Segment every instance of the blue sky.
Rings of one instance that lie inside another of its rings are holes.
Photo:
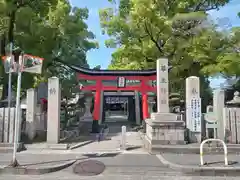
[[[96,35],[96,40],[99,42],[100,48],[88,52],[87,56],[90,67],[94,67],[97,65],[101,65],[101,68],[106,69],[109,64],[111,60],[111,54],[114,50],[115,49],[110,49],[105,47],[104,42],[107,38],[108,39],[107,35],[102,35],[99,20],[98,10],[104,8],[109,7],[112,5],[107,1],[109,0],[70,0],[70,2],[73,6],[82,7],[87,7],[89,10],[89,18],[87,21],[89,29]],[[232,0],[228,5],[222,8],[218,11],[210,11],[209,13],[212,17],[214,19],[227,17],[229,20],[232,26],[240,26],[240,20],[237,16],[237,12],[239,12],[240,10],[240,0]],[[215,79],[210,81],[213,87],[217,86],[224,81],[221,79]],[[222,22],[223,24],[226,22]]]

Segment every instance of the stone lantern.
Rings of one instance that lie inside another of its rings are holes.
[[[91,131],[92,127],[93,117],[91,112],[92,100],[93,96],[92,92],[88,92],[88,91],[84,93],[85,99],[84,97],[85,101],[84,103],[85,107],[85,111],[83,116],[79,118],[79,128],[80,132],[85,133],[89,133]]]
[[[92,100],[93,96],[91,92],[86,92],[85,95],[85,104],[84,102],[85,107],[85,111],[84,115],[80,118],[80,121],[91,122],[93,121],[93,117],[91,112]]]

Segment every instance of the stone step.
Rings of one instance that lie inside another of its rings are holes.
[[[6,153],[13,152],[13,147],[14,147],[13,143],[0,143],[0,153]],[[17,151],[19,152],[25,149],[24,144],[22,143],[18,143],[18,147]]]

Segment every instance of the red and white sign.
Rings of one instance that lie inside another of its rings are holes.
[[[43,62],[44,59],[39,57],[26,54],[24,54],[22,60],[19,64],[21,64],[21,70],[24,72],[34,73],[41,74],[42,70],[42,66]],[[17,70],[17,65],[15,61],[13,56],[12,55],[12,60],[10,56],[5,56],[1,58],[4,62],[5,71],[6,73],[11,72],[16,72]]]

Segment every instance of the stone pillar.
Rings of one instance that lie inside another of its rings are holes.
[[[157,82],[157,112],[160,113],[169,113],[169,90],[168,73],[168,59],[164,59],[166,58],[162,59],[158,59],[157,62],[157,78],[156,76]]]
[[[48,105],[47,132],[47,143],[51,144],[55,144],[59,143],[60,133],[60,117],[61,99],[61,86],[57,77],[53,77],[48,79]]]
[[[186,79],[186,126],[188,130],[189,134],[189,138],[190,142],[201,142],[201,123],[202,119],[201,118],[201,108],[200,89],[200,82],[199,78],[195,76],[191,76]]]
[[[177,120],[177,114],[170,113],[169,110],[169,94],[168,83],[169,85],[168,78],[168,60],[166,59],[158,59],[157,62],[157,98],[157,103],[158,111],[157,113],[153,113],[151,114],[151,118],[146,120],[146,136],[145,147],[150,150],[157,147],[162,144],[183,144],[185,143],[184,138],[184,122],[180,120]]]
[[[138,90],[137,92],[136,90],[134,96],[135,94],[135,109],[136,123],[137,125],[141,125],[141,121],[140,110],[140,102]]]
[[[216,116],[217,122],[217,138],[218,138],[222,140],[226,139],[224,137],[225,132],[224,134],[224,130],[225,131],[223,115],[223,110],[225,105],[224,100],[225,102],[225,97],[224,90],[220,89],[217,89],[213,91],[213,110]]]
[[[32,88],[27,90],[27,96],[26,103],[27,107],[26,112],[26,133],[29,139],[32,140],[33,140],[36,134],[35,119],[37,103],[37,98],[35,89]]]

